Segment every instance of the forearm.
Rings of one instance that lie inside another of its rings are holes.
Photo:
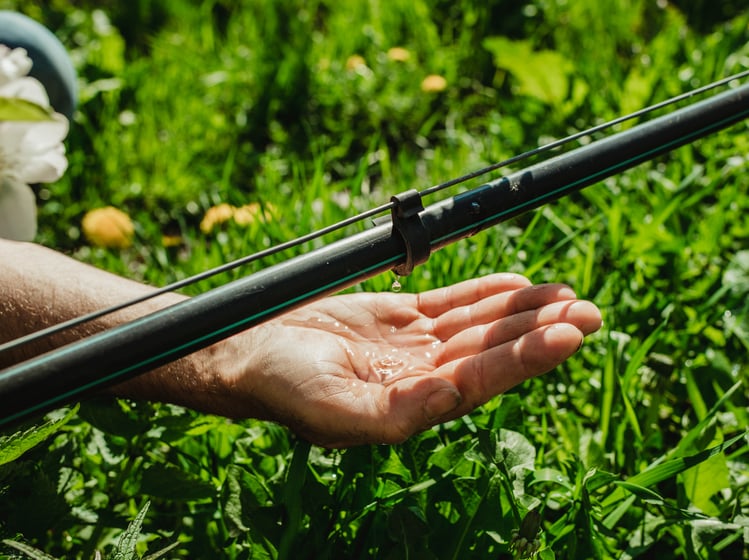
[[[552,370],[578,349],[584,336],[601,327],[600,311],[591,303],[577,300],[572,289],[559,284],[533,285],[526,279],[514,274],[494,274],[418,294],[352,294],[326,298],[290,312],[115,387],[114,394],[170,402],[231,417],[252,417],[279,421],[312,441],[332,446],[397,442],[431,425],[460,417],[493,397],[530,378]],[[0,341],[6,341],[71,318],[143,295],[152,289],[85,265],[42,247],[0,240]],[[169,294],[96,320],[0,358],[0,368],[183,300],[182,296]],[[382,370],[385,362],[405,367],[397,372]]]
[[[150,292],[152,288],[81,263],[49,249],[34,244],[13,242],[0,239],[0,342],[5,342],[81,315],[127,301]],[[204,400],[209,399],[216,381],[209,376],[206,360],[214,360],[215,349],[207,349],[118,386],[116,392],[124,396],[165,400],[206,409]],[[12,351],[0,354],[0,369],[87,336],[181,301],[185,296],[169,293],[34,342]]]

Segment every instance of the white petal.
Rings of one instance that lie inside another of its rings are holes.
[[[17,123],[19,127],[26,126],[22,137],[20,149],[21,153],[30,154],[43,153],[49,149],[58,145],[62,142],[68,133],[69,125],[67,119],[62,115],[58,113],[53,115],[53,120]]]
[[[7,176],[12,176],[27,184],[55,181],[61,177],[68,166],[62,141],[68,132],[68,120],[63,116],[55,113],[54,120],[35,122],[0,122],[0,158],[6,167],[1,171]]]
[[[27,75],[31,68],[33,63],[28,55],[26,50],[22,48],[11,49],[4,45],[0,45],[0,84],[8,82]]]
[[[21,241],[31,241],[35,237],[37,227],[35,195],[29,186],[19,181],[5,177],[0,180],[0,237]]]
[[[58,146],[47,151],[41,156],[34,157],[23,162],[18,171],[20,178],[24,181],[31,184],[36,183],[49,183],[55,181],[61,177],[67,168],[67,160],[65,156],[65,150],[63,145],[59,144]]]
[[[24,77],[5,83],[0,86],[0,96],[10,98],[19,98],[36,104],[46,108],[50,108],[50,103],[48,95],[45,88],[36,78]]]
[[[24,137],[28,131],[29,126],[29,122],[7,121],[0,121],[0,152],[5,154],[18,152]],[[3,162],[6,166],[8,162]]]

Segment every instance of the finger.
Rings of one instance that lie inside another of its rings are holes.
[[[472,357],[457,361],[455,365],[434,376],[404,378],[386,388],[387,406],[382,409],[387,411],[379,427],[380,433],[379,437],[383,442],[396,443],[436,423],[459,417],[470,412],[496,395],[504,392],[530,378],[548,372],[572,355],[579,347],[583,338],[583,332],[573,325],[565,323],[556,323],[529,331],[516,339],[501,344]]]
[[[441,364],[463,357],[478,354],[490,348],[503,344],[541,327],[559,323],[565,323],[575,326],[586,336],[601,327],[601,317],[599,309],[592,303],[580,300],[558,301],[533,309],[513,314],[488,324],[466,329],[451,337],[443,347],[443,351],[439,358]]]
[[[541,307],[560,300],[570,300],[576,298],[573,290],[564,284],[542,284],[508,291],[489,297],[477,302],[448,310],[434,320],[434,334],[441,340],[446,341],[458,333],[474,326],[489,324],[499,319]]]
[[[325,397],[309,410],[309,417],[295,417],[293,422],[286,422],[303,436],[315,443],[329,447],[343,447],[367,443],[398,443],[436,423],[462,416],[496,395],[505,391],[527,379],[550,370],[570,356],[579,347],[583,334],[575,326],[567,324],[555,324],[534,330],[510,341],[473,356],[442,367],[436,375],[405,377],[389,385],[384,385],[339,378],[327,379]]]
[[[506,391],[528,379],[545,373],[555,368],[577,351],[583,341],[583,334],[576,326],[564,323],[556,323],[529,332],[516,339],[494,347],[474,356],[458,360],[454,367],[447,368],[444,378],[456,386],[463,398],[461,406],[448,416],[456,417],[466,413],[481,405],[493,397]]]
[[[519,337],[469,358],[457,361],[438,370],[437,375],[405,377],[387,386],[364,383],[358,384],[359,390],[368,392],[367,398],[355,397],[356,406],[352,406],[351,394],[341,401],[335,414],[326,414],[325,418],[337,418],[336,424],[323,431],[329,439],[321,443],[331,447],[340,447],[366,443],[398,443],[436,423],[459,417],[470,412],[493,397],[530,378],[551,370],[575,352],[582,341],[583,333],[574,325],[558,323],[533,330]]]
[[[525,287],[531,285],[530,281],[521,275],[509,273],[499,273],[465,281],[449,286],[432,290],[419,294],[418,299],[418,307],[420,312],[429,317],[436,317],[451,309],[471,304],[496,294]]]

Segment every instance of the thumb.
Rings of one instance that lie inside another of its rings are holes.
[[[456,409],[460,405],[462,398],[460,394],[456,388],[452,386],[448,386],[435,390],[429,394],[424,403],[423,409],[426,420],[431,423],[438,421],[442,417]]]
[[[391,444],[402,441],[414,434],[424,430],[439,422],[444,417],[459,407],[462,401],[462,396],[456,387],[448,381],[439,377],[405,377],[388,386],[385,393],[388,425],[385,435]]]

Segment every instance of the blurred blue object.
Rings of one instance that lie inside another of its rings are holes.
[[[0,43],[12,48],[23,47],[34,63],[29,75],[43,83],[49,97],[51,106],[58,112],[71,119],[77,105],[77,79],[75,70],[67,52],[55,35],[45,27],[25,15],[12,11],[0,10]]]

